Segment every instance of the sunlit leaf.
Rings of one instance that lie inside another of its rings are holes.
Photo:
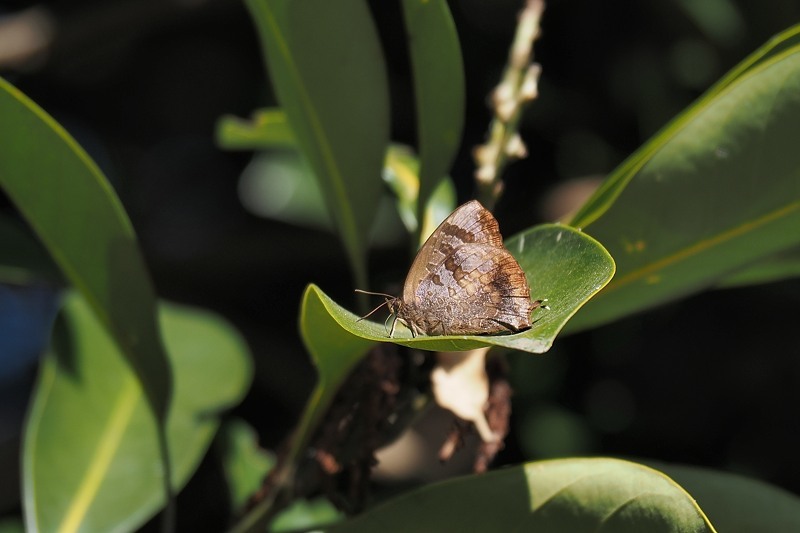
[[[283,148],[294,147],[296,142],[285,113],[279,109],[259,109],[254,112],[250,120],[243,119],[228,115],[222,117],[218,120],[216,135],[219,146],[225,149],[234,150],[258,150],[268,148]]]
[[[423,219],[425,223],[423,229],[418,232],[419,225],[417,215],[417,208],[419,189],[419,161],[408,147],[394,144],[388,149],[384,170],[384,179],[394,193],[396,198],[397,210],[407,231],[412,234],[419,234],[422,240],[417,244],[421,245],[436,228],[456,207],[456,197],[455,186],[449,177],[442,178],[429,197]]]
[[[304,298],[304,309],[309,309],[313,301],[314,316],[303,314],[301,318],[307,344],[311,339],[324,356],[319,359],[326,365],[328,360],[341,364],[342,356],[327,351],[326,342],[337,346],[342,341],[326,341],[332,333],[344,339],[347,334],[371,341],[395,343],[424,350],[445,351],[461,351],[487,346],[496,346],[534,353],[542,353],[549,349],[555,337],[572,315],[610,280],[614,272],[614,262],[602,246],[592,238],[567,226],[555,225],[542,225],[508,239],[506,246],[519,262],[527,277],[533,299],[547,299],[548,309],[536,309],[533,315],[534,325],[530,330],[514,335],[472,336],[419,336],[413,339],[409,331],[398,326],[395,337],[390,339],[384,324],[360,319],[357,315],[339,306],[314,285],[310,286]]]
[[[332,532],[413,531],[423,527],[429,531],[511,531],[593,533],[600,531],[620,533],[659,532],[714,532],[713,528],[690,495],[665,475],[641,465],[614,459],[567,459],[537,462],[480,475],[465,477],[427,486],[394,499],[336,527],[327,530]]]

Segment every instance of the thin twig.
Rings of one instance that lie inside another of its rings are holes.
[[[503,191],[503,183],[500,177],[504,168],[510,161],[527,157],[527,148],[518,134],[517,127],[524,107],[538,96],[538,82],[541,71],[541,66],[533,62],[533,44],[540,32],[540,21],[545,5],[543,0],[527,0],[524,8],[520,13],[513,43],[510,50],[508,62],[501,81],[492,93],[492,106],[494,115],[486,143],[475,148],[473,155],[477,165],[475,176],[478,188],[478,198],[487,209],[491,210]]]

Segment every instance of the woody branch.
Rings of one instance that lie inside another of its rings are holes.
[[[527,150],[517,130],[519,121],[524,107],[538,96],[538,83],[541,70],[541,66],[533,62],[533,44],[540,32],[540,21],[545,5],[543,0],[527,0],[525,6],[519,15],[518,22],[508,61],[501,81],[494,90],[491,97],[491,103],[494,115],[490,127],[487,142],[475,148],[473,154],[477,167],[475,174],[478,191],[478,198],[487,209],[491,210],[503,191],[503,183],[500,177],[505,166],[510,162],[527,156]]]

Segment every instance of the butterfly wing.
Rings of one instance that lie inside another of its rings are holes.
[[[465,244],[458,248],[429,275],[420,281],[415,296],[415,309],[418,317],[417,324],[426,334],[480,334],[507,331],[519,331],[531,327],[530,314],[535,307],[530,298],[530,290],[524,273],[518,263],[505,248],[482,244]]]
[[[436,275],[447,257],[451,255],[457,248],[466,244],[484,244],[502,248],[502,239],[496,219],[478,201],[474,200],[464,204],[457,209],[442,222],[421,247],[412,264],[404,284],[402,299],[407,303],[413,302],[420,282],[427,277]]]

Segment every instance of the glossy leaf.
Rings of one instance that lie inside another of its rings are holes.
[[[713,528],[689,494],[663,474],[641,465],[614,459],[599,458],[595,459],[568,459],[538,462],[430,485],[385,503],[329,531],[354,533],[364,531],[413,531],[423,525],[428,531],[513,531],[589,533],[598,532],[713,532]]]
[[[460,144],[464,119],[465,84],[461,52],[455,25],[445,0],[403,0],[402,5],[408,39],[411,65],[413,73],[416,110],[418,149],[420,160],[418,204],[417,219],[426,220],[425,207],[441,181],[445,179]]]
[[[26,524],[29,531],[90,531],[135,530],[164,505],[163,474],[160,470],[157,427],[147,409],[141,386],[126,364],[115,344],[95,318],[86,302],[75,294],[66,300],[62,322],[55,334],[53,352],[43,362],[27,424],[23,447],[23,484]],[[220,413],[240,400],[249,385],[250,371],[247,349],[238,334],[217,317],[205,312],[171,305],[162,307],[160,316],[170,360],[175,370],[175,390],[168,417],[167,436],[174,473],[172,480],[175,490],[184,485],[203,457],[218,426]]]
[[[0,185],[35,232],[68,280],[84,295],[101,322],[111,333],[142,382],[155,412],[159,417],[164,416],[168,404],[171,384],[170,370],[155,319],[155,294],[131,224],[116,195],[98,167],[66,131],[39,107],[4,80],[0,79],[0,115],[3,123],[0,129]]]
[[[378,38],[366,4],[359,0],[328,1],[324,0],[247,0],[247,5],[259,31],[271,79],[281,107],[285,113],[300,150],[309,161],[320,184],[331,216],[344,243],[358,283],[366,285],[366,259],[367,237],[377,210],[381,187],[380,175],[389,134],[388,86]]]
[[[598,325],[714,285],[736,271],[774,255],[797,247],[800,243],[800,152],[795,143],[800,133],[800,40],[794,31],[779,46],[773,41],[768,53],[760,51],[740,67],[674,121],[618,169],[571,222],[604,243],[617,262],[618,276],[570,324],[570,330]]]
[[[391,342],[424,350],[445,351],[460,351],[489,346],[496,346],[534,353],[542,353],[548,350],[557,334],[577,310],[609,281],[614,273],[614,262],[602,246],[589,236],[566,226],[552,224],[535,227],[509,239],[505,245],[517,259],[527,276],[533,299],[547,299],[548,309],[536,309],[533,314],[534,324],[529,331],[513,335],[475,336],[421,336],[413,338],[408,330],[398,325],[394,338],[390,339],[385,325],[365,320],[360,321],[358,316],[336,304],[316,286],[311,285],[304,296],[304,309],[313,308],[316,312],[313,316],[301,315],[301,321],[309,336],[319,348],[319,357],[326,365],[328,360],[339,362],[342,356],[328,351],[327,345],[337,346],[341,340],[328,341],[326,335],[334,332],[343,339],[348,335],[379,342]]]
[[[267,148],[281,148],[294,147],[296,142],[286,116],[282,110],[269,108],[256,110],[249,121],[230,115],[225,115],[218,120],[216,133],[217,143],[221,148],[232,150],[259,150]]]
[[[782,533],[792,531],[800,531],[800,498],[796,495],[779,488],[760,481],[729,473],[702,468],[647,461],[648,464],[670,476],[692,495],[718,530],[728,533]]]

